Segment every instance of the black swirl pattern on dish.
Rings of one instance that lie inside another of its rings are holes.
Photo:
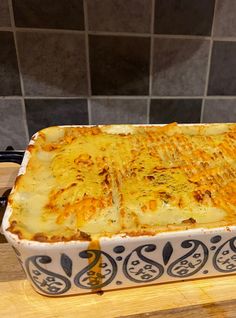
[[[191,276],[197,273],[204,266],[207,261],[209,253],[207,248],[205,244],[198,240],[189,239],[191,240],[186,240],[181,243],[181,247],[185,249],[187,249],[191,248],[191,250],[186,254],[182,256],[176,260],[168,267],[167,272],[169,276],[183,278]]]
[[[74,278],[74,282],[76,286],[84,289],[99,289],[104,287],[112,282],[116,275],[117,271],[117,265],[113,258],[108,254],[100,250],[85,250],[79,253],[79,255],[81,258],[89,260],[89,264],[78,273]]]
[[[156,246],[153,244],[147,244],[138,247],[131,252],[125,259],[123,266],[123,272],[126,277],[130,280],[137,283],[142,283],[151,282],[156,280],[163,275],[164,269],[162,265],[155,261],[145,256],[146,253],[150,253],[156,250]]]
[[[236,238],[235,236],[224,243],[217,249],[213,258],[213,265],[216,270],[223,273],[228,273],[235,272],[236,270],[236,248],[235,244]]]
[[[63,294],[69,290],[71,286],[71,282],[65,277],[59,274],[50,271],[45,269],[42,265],[51,263],[52,261],[51,257],[44,255],[35,255],[37,256],[32,256],[27,259],[25,263],[26,269],[28,274],[36,288],[46,294],[53,295],[59,295]]]
[[[71,259],[67,254],[63,253],[61,255],[60,262],[61,266],[65,273],[68,277],[71,277],[72,273],[72,268],[73,264]]]
[[[168,241],[163,248],[162,255],[164,264],[165,264],[166,266],[169,261],[173,253],[173,247],[171,243],[171,242]]]

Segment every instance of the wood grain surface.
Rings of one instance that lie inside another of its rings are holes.
[[[11,247],[7,242],[0,244],[0,311],[1,317],[24,318],[61,318],[68,317],[91,318],[112,318],[116,317],[139,318],[174,318],[178,317],[191,318],[215,318],[236,317],[236,275],[214,278],[203,279],[181,282],[163,284],[143,287],[104,292],[103,295],[97,294],[87,294],[83,295],[54,298],[43,296],[35,292],[28,281],[26,280],[22,269]],[[4,187],[12,186],[12,178],[9,183],[9,179],[0,167],[0,175],[1,185]]]
[[[4,191],[8,188],[12,186],[17,175],[19,169],[19,165],[15,163],[0,163],[0,195],[2,195]]]
[[[192,306],[183,307],[175,309],[157,311],[149,313],[140,314],[120,317],[121,318],[172,318],[183,318],[206,317],[217,318],[234,317],[236,316],[235,309],[235,300],[228,300],[230,301],[217,302],[198,305]]]

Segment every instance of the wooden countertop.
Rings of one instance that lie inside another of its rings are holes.
[[[13,251],[8,243],[0,243],[0,313],[2,317],[23,318],[62,318],[66,317],[93,318],[112,318],[116,317],[143,318],[165,318],[169,317],[174,318],[178,317],[191,318],[199,317],[202,318],[214,317],[215,318],[236,317],[236,275],[173,283],[169,283],[143,287],[104,292],[104,295],[91,294],[53,298],[43,296],[35,292],[26,279]],[[11,187],[18,168],[15,164],[0,164],[0,187],[4,188]]]

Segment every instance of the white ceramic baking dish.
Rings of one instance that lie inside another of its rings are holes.
[[[148,285],[153,284],[220,275],[233,274],[236,270],[236,226],[208,229],[196,229],[161,233],[154,236],[124,237],[120,235],[110,238],[101,238],[98,244],[76,241],[48,243],[19,239],[17,235],[13,234],[7,230],[9,226],[9,218],[12,212],[11,208],[8,204],[2,224],[2,231],[13,248],[31,284],[39,293],[49,296],[56,296],[94,292],[113,289]],[[24,174],[29,160],[29,154],[27,150],[18,175]]]

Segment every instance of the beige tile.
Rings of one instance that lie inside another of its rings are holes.
[[[93,99],[90,101],[91,105],[91,124],[143,124],[147,123],[147,99]]]
[[[234,99],[218,99],[220,100],[214,99],[206,100],[205,103],[203,115],[203,122],[208,123],[213,123],[236,122],[236,98]]]
[[[208,95],[236,95],[236,42],[220,41],[216,41],[213,45],[211,61],[208,89]]]
[[[190,35],[201,35],[208,36],[211,34],[213,18],[215,2],[215,0],[197,0],[193,1],[189,0],[156,0],[155,11],[155,33],[162,34]]]
[[[102,31],[119,32],[150,33],[151,27],[151,10],[152,0],[101,0],[87,0],[88,16],[88,20],[89,30]]]
[[[150,107],[150,123],[155,124],[165,124],[173,122],[182,123],[199,123],[201,114],[202,100],[200,99],[152,99]]]
[[[9,96],[21,95],[21,92],[19,74],[17,60],[13,34],[12,32],[0,32],[0,96],[6,96],[11,95]]]
[[[58,125],[79,125],[88,124],[88,117],[87,100],[83,99],[25,99],[26,114],[30,137],[36,132],[46,127]]]
[[[0,131],[1,138],[0,139],[0,149],[4,151],[6,147],[10,145],[14,147],[15,149],[20,150],[24,150],[28,142],[26,135],[26,129],[24,125],[24,119],[25,121],[21,100],[15,99],[0,99],[0,116],[1,120]]]
[[[90,49],[90,67],[91,75],[92,95],[147,95],[149,87],[150,40],[150,38],[142,37],[120,36],[96,36],[92,35],[89,39]]]
[[[213,34],[216,36],[235,37],[236,35],[236,20],[235,16],[236,12],[236,1],[234,0],[221,0],[217,2],[215,18]]]
[[[190,39],[156,38],[154,43],[153,66],[153,95],[166,96],[200,96],[204,94],[206,74],[209,50],[209,41],[207,40]]]
[[[8,5],[8,1],[6,0],[0,0],[0,27],[7,27],[11,26],[9,10]]]
[[[82,34],[60,33],[28,32],[17,32],[17,39],[22,73],[26,95],[35,96],[74,96],[87,95],[88,91],[85,49],[85,36]]]
[[[41,0],[12,0],[13,5],[15,20],[16,27],[42,28],[63,29],[84,30],[84,15],[83,0]]]

